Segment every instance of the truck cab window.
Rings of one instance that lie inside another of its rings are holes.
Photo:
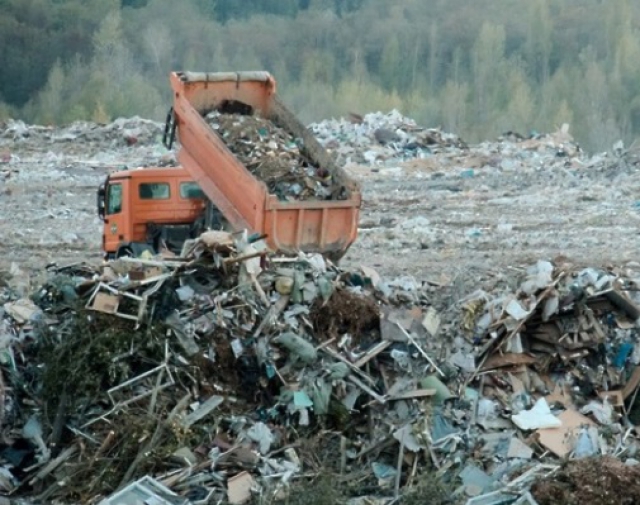
[[[184,199],[206,199],[205,194],[197,183],[193,181],[186,182],[180,182],[180,197]]]
[[[122,210],[122,184],[118,183],[114,184],[109,184],[107,192],[107,214],[110,215],[120,213]]]
[[[139,183],[139,195],[140,199],[147,200],[170,199],[170,191],[169,184],[165,183]]]

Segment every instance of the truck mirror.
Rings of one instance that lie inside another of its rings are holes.
[[[97,210],[98,216],[103,222],[105,217],[105,196],[106,192],[105,183],[98,188],[97,194]]]

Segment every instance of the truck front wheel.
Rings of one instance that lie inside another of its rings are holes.
[[[116,258],[127,257],[133,257],[134,255],[132,248],[128,245],[123,245],[118,248],[115,255]]]

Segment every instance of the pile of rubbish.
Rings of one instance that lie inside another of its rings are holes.
[[[98,144],[104,147],[108,144],[113,148],[157,143],[163,130],[163,124],[138,117],[119,118],[112,122],[106,124],[102,124],[84,121],[77,121],[63,127],[28,125],[20,120],[9,120],[0,131],[0,138],[7,139],[22,146],[35,141],[51,143],[81,142],[87,147]]]
[[[449,287],[405,277],[388,282],[367,266],[345,272],[316,254],[280,258],[269,254],[259,237],[208,231],[186,244],[180,256],[121,258],[96,268],[81,264],[49,268],[47,280],[28,297],[23,277],[5,273],[0,279],[0,328],[1,399],[0,488],[6,496],[29,496],[42,502],[121,504],[142,496],[161,504],[248,503],[252,497],[273,500],[286,497],[296,482],[327,472],[344,485],[355,482],[350,503],[362,503],[363,492],[384,505],[419,485],[425,472],[441,479],[455,503],[547,503],[548,479],[571,472],[560,464],[567,459],[578,465],[590,465],[591,458],[605,456],[640,474],[639,406],[640,364],[638,287],[640,276],[621,270],[576,269],[541,261],[529,268],[516,288],[512,279],[452,302]]]
[[[302,152],[300,139],[296,139],[293,135],[270,120],[254,115],[233,114],[214,111],[205,116],[207,123],[215,130],[226,145],[251,173],[266,184],[270,192],[282,200],[329,200],[338,188],[330,172],[320,167]]]
[[[456,135],[444,132],[440,129],[421,127],[413,120],[394,110],[386,114],[378,112],[360,116],[352,113],[348,118],[334,119],[311,124],[309,128],[325,148],[329,150],[345,165],[361,165],[373,168],[401,169],[446,174],[453,171],[465,177],[473,177],[476,171],[528,172],[545,171],[586,170],[602,172],[612,176],[621,171],[637,168],[640,164],[640,151],[637,145],[626,147],[622,141],[617,142],[609,152],[594,154],[585,153],[569,133],[570,125],[564,124],[556,132],[524,135],[508,132],[493,140],[469,145]]]
[[[388,113],[370,113],[363,116],[352,114],[347,118],[333,119],[311,124],[309,128],[323,145],[337,155],[338,161],[348,165],[353,164],[373,165],[395,163],[428,157],[451,148],[466,150],[468,145],[455,134],[446,133],[437,128],[425,128],[418,126],[414,120],[404,116],[395,109]]]

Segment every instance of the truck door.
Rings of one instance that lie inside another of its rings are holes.
[[[127,204],[128,188],[128,180],[114,180],[109,182],[106,188],[106,196],[105,215],[103,235],[104,251],[110,253],[115,252],[121,242],[129,240],[128,222],[127,217],[130,211]]]

